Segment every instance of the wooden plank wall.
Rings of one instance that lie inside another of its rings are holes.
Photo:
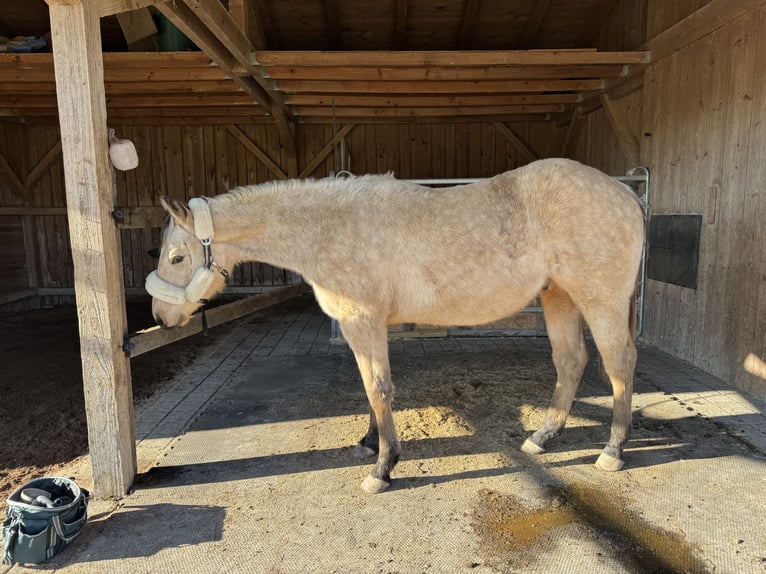
[[[135,142],[140,161],[138,169],[117,174],[118,199],[123,208],[158,205],[158,196],[167,195],[183,200],[199,195],[215,195],[237,186],[276,179],[274,173],[234,137],[227,126],[115,127],[118,136]],[[490,124],[455,124],[449,125],[409,124],[405,125],[357,125],[346,137],[353,172],[357,174],[393,171],[398,178],[446,177],[487,177],[526,163],[512,144]],[[40,288],[66,288],[74,286],[65,213],[59,215],[35,215],[29,219],[34,222],[39,250]],[[0,123],[0,152],[7,156],[19,174],[29,173],[58,142],[57,126],[12,126]],[[14,207],[25,204],[38,208],[64,208],[63,168],[60,155],[27,192],[27,198],[16,198],[5,179],[0,179],[0,207]],[[123,229],[122,243],[126,287],[142,287],[146,276],[157,264],[148,252],[159,244],[160,229]],[[521,122],[507,126],[540,157],[557,155],[558,134],[553,124]],[[262,264],[241,265],[234,273],[232,286],[255,287],[288,284],[298,280],[293,274]],[[298,129],[299,171],[304,169],[342,126],[306,125]],[[242,125],[238,128],[277,165],[285,165],[286,161],[275,130],[263,125]],[[308,176],[325,177],[334,169],[335,158],[331,152]]]
[[[766,136],[766,92],[763,81],[766,64],[766,9],[744,16],[648,69],[645,76],[643,130],[653,135],[643,138],[642,157],[653,169],[653,213],[695,213],[703,215],[698,290],[650,281],[647,300],[651,311],[648,321],[647,340],[697,364],[712,373],[753,390],[766,391],[766,380],[745,372],[745,359],[752,353],[763,361],[766,357],[766,235],[762,232],[766,217],[765,169],[762,155]]]
[[[766,219],[766,167],[762,155],[766,142],[766,8],[739,18],[646,69],[642,90],[622,100],[641,145],[641,164],[650,168],[652,181],[652,214],[703,214],[698,289],[690,289],[651,280],[647,282],[644,331],[644,340],[692,363],[733,384],[763,396],[766,392],[766,236],[763,230]],[[629,168],[602,109],[588,115],[574,157],[614,174]],[[708,0],[686,0],[679,2],[647,1],[647,34],[650,39],[706,4]]]

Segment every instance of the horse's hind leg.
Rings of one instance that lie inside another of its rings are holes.
[[[634,372],[637,355],[628,315],[634,311],[627,304],[618,308],[599,313],[597,317],[588,321],[590,329],[601,356],[604,369],[610,380],[613,390],[613,419],[609,441],[597,460],[596,465],[603,470],[614,471],[620,470],[624,464],[622,456],[624,445],[630,436],[632,414],[631,410]]]
[[[541,427],[522,444],[522,451],[529,454],[538,454],[544,451],[546,442],[560,433],[565,424],[581,378],[588,359],[583,333],[582,317],[569,295],[557,285],[552,284],[540,293],[548,335],[551,343],[553,360],[557,373],[557,380],[553,396]]]
[[[370,473],[362,483],[362,489],[369,493],[374,494],[382,492],[390,486],[390,474],[400,455],[400,445],[395,429],[391,407],[394,391],[389,366],[387,332],[385,324],[368,317],[350,317],[340,321],[341,329],[355,356],[360,373],[362,377],[374,420],[371,421],[368,433],[362,443],[378,438],[378,458]]]

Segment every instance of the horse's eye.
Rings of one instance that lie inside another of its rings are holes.
[[[185,256],[177,255],[171,258],[171,264],[175,265],[180,263],[183,262]]]

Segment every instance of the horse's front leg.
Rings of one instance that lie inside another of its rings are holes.
[[[371,318],[352,317],[339,322],[344,335],[354,353],[364,384],[371,410],[371,419],[369,431],[361,444],[371,441],[377,435],[378,458],[369,475],[362,483],[362,489],[369,493],[374,494],[382,492],[390,486],[390,473],[398,461],[401,448],[395,429],[391,407],[394,394],[394,388],[391,379],[388,355],[387,331],[385,323]]]
[[[354,458],[361,459],[369,458],[377,455],[379,451],[379,436],[376,417],[374,410],[370,407],[370,414],[368,430],[359,442],[354,448],[353,453]]]

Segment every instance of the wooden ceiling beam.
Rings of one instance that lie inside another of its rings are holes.
[[[268,49],[268,44],[264,30],[263,23],[260,13],[260,2],[257,0],[229,0],[229,11],[234,19],[240,26],[255,50],[261,50]]]
[[[736,19],[765,5],[766,0],[711,0],[693,13],[656,36],[647,42],[644,47],[651,52],[651,62],[657,62],[711,33],[717,29]]]
[[[333,110],[329,107],[295,106],[296,111],[302,118],[309,117],[326,117],[329,124],[333,117],[343,118],[345,122],[350,117],[358,118],[369,117],[401,118],[417,116],[447,117],[458,116],[465,114],[477,117],[487,117],[495,115],[529,114],[534,113],[540,114],[560,112],[562,108],[561,105],[551,104],[529,105],[480,106],[426,107],[398,107],[390,108],[372,107],[368,108],[360,107],[337,107]]]
[[[178,107],[117,107],[111,106],[107,108],[109,119],[131,117],[139,118],[146,117],[168,117],[166,118],[189,116],[232,117],[241,118],[257,118],[262,119],[269,123],[274,124],[274,118],[259,106],[252,104],[248,106],[207,106],[203,104],[198,106]],[[48,117],[57,115],[57,108],[47,107],[38,107],[34,108],[22,107],[5,108],[0,101],[0,116],[11,117]]]
[[[333,52],[311,51],[257,51],[252,55],[253,63],[267,68],[271,66],[327,66],[331,67],[354,66],[378,67],[471,66],[548,65],[575,65],[642,64],[648,61],[649,53],[642,51],[620,52],[600,52],[593,49],[577,49],[571,50],[457,51],[355,51]]]
[[[393,95],[378,96],[358,95],[346,95],[336,96],[313,94],[296,94],[288,98],[289,103],[294,106],[361,107],[391,107],[482,106],[544,104],[568,104],[577,103],[580,99],[579,94],[524,94],[502,95],[471,95],[457,96],[433,94],[419,96],[403,95],[399,96]]]
[[[157,0],[96,0],[99,16],[102,17],[114,15],[144,8],[155,4]],[[66,3],[62,1],[61,3]]]
[[[253,102],[249,95],[243,93],[238,95],[194,94],[196,95],[174,95],[170,96],[165,94],[145,95],[126,95],[112,96],[106,95],[107,105],[111,108],[175,107],[179,108],[186,107],[195,107],[240,106],[251,107],[255,106],[261,109],[265,115],[265,110]],[[8,95],[0,93],[0,107],[11,108],[56,108],[56,95],[44,96]]]
[[[289,120],[288,112],[278,94],[272,91],[267,81],[260,76],[255,64],[251,62],[252,45],[228,12],[218,0],[177,0],[158,4],[157,8],[165,15],[183,32],[207,53],[220,67],[234,75],[234,80],[273,116],[288,158],[288,172],[291,177],[297,173],[297,153],[295,133],[295,127]],[[241,69],[244,73],[235,73],[235,68]]]
[[[533,45],[543,21],[548,11],[550,4],[550,0],[541,0],[533,3],[533,7],[527,21],[523,32],[519,40],[518,47],[521,50],[527,50]]]
[[[604,89],[603,81],[599,79],[575,79],[567,80],[543,79],[541,80],[496,80],[479,82],[471,81],[389,82],[359,81],[337,81],[333,80],[319,81],[280,81],[279,86],[280,90],[289,94],[303,93],[328,94],[396,94],[434,93],[449,94],[472,93],[476,94],[499,93],[590,91]]]
[[[598,78],[619,77],[625,68],[621,64],[603,65],[493,66],[481,66],[465,67],[461,66],[435,67],[345,67],[330,68],[306,66],[271,66],[264,69],[269,78],[277,81],[284,80],[323,80],[329,78],[337,80],[395,81],[460,80],[504,80]]]
[[[485,123],[489,121],[518,122],[540,122],[547,121],[550,116],[546,113],[513,113],[511,114],[494,116],[468,115],[456,116],[452,115],[416,116],[402,116],[394,118],[388,117],[350,116],[342,118],[344,122],[350,122],[359,125],[391,124],[393,122],[399,124],[418,124]],[[302,118],[303,125],[331,125],[331,120],[324,116],[306,116]]]

